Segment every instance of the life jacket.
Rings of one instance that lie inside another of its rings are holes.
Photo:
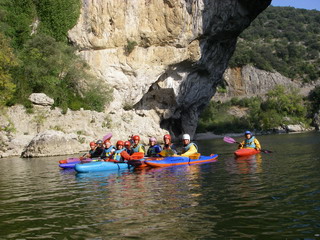
[[[115,160],[119,161],[120,162],[123,160],[121,156],[121,152],[125,151],[125,149],[119,149],[121,150],[116,150],[114,153],[112,158]]]
[[[253,135],[250,139],[247,139],[247,137],[244,141],[244,148],[255,148],[256,146],[254,142],[255,138]]]
[[[189,150],[192,145],[194,145],[198,152],[198,146],[194,143],[190,142],[192,143],[190,143],[186,146],[183,147],[183,153],[187,152]]]
[[[144,146],[142,144],[138,144],[136,147],[132,147],[133,154],[134,153],[139,152],[140,147],[142,147],[144,151]]]
[[[117,148],[115,148],[115,147],[111,145],[110,147],[106,149],[106,147],[103,152],[103,156],[100,157],[105,158],[111,157],[109,156],[112,154],[112,150]]]
[[[147,156],[151,157],[155,157],[159,156],[158,153],[161,152],[161,147],[158,145],[153,145],[155,146],[150,146],[147,152]]]

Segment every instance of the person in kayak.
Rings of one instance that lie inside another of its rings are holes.
[[[181,156],[183,156],[187,157],[193,154],[198,153],[198,148],[196,144],[192,142],[191,141],[190,135],[188,134],[183,134],[182,139],[183,143],[183,147]]]
[[[145,153],[145,147],[144,145],[139,143],[140,141],[140,136],[136,135],[135,135],[132,137],[133,143],[132,149],[133,153],[140,152]]]
[[[131,142],[129,141],[125,141],[124,143],[125,151],[130,155],[132,155],[133,152],[131,148]]]
[[[94,152],[96,148],[96,143],[93,141],[89,143],[90,148],[89,152],[83,155],[82,158],[84,157],[85,158],[90,158],[91,156]]]
[[[164,140],[164,144],[162,154],[159,154],[163,156],[168,156],[177,155],[177,151],[174,145],[175,144],[172,144],[171,140],[171,136],[169,134],[165,134],[167,135],[164,135],[163,140]]]
[[[105,146],[103,151],[100,157],[103,159],[109,158],[115,151],[116,149],[111,143],[109,139],[106,139],[104,142],[104,146]]]
[[[120,140],[116,142],[116,149],[110,157],[110,158],[105,161],[118,162],[126,162],[127,160],[131,160],[131,157],[127,152],[124,147],[124,142]]]
[[[98,140],[96,143],[96,145],[95,149],[92,153],[91,155],[90,153],[90,158],[99,158],[103,152],[104,150],[103,144],[102,140]]]
[[[245,140],[240,143],[238,148],[240,149],[245,148],[253,148],[257,150],[261,150],[261,146],[258,140],[254,137],[250,131],[246,131],[244,135],[245,136]]]
[[[157,142],[156,138],[152,137],[150,138],[149,139],[149,145],[150,145],[147,152],[147,156],[150,157],[159,157],[159,154],[162,150],[161,146],[157,144]]]

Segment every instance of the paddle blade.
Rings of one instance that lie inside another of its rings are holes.
[[[225,136],[223,139],[223,141],[227,142],[228,143],[237,143],[233,138]]]
[[[159,154],[160,156],[165,157],[171,156],[175,155],[175,152],[171,149],[165,149],[167,150],[162,150]]]
[[[200,158],[201,154],[199,153],[195,153],[190,155],[189,154],[189,158],[195,160]]]
[[[137,153],[133,153],[131,156],[131,159],[134,160],[138,160],[144,158],[144,153],[142,152],[135,152]]]
[[[103,141],[108,140],[110,140],[112,136],[112,133],[109,133],[103,137]]]

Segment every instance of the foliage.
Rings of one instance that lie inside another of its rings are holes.
[[[310,100],[311,105],[310,108],[311,106],[310,113],[311,111],[311,116],[313,115],[320,110],[320,86],[318,86],[314,88],[310,93],[308,97],[309,102]]]
[[[313,81],[320,77],[320,62],[319,58],[320,46],[320,11],[297,9],[289,7],[272,7],[270,6],[253,21],[250,27],[241,34],[238,42],[236,51],[230,61],[229,66],[234,67],[250,64],[258,68],[269,71],[277,71],[287,77],[300,79],[305,82]]]
[[[11,46],[16,49],[21,48],[25,42],[29,39],[31,34],[31,30],[30,26],[34,20],[36,15],[36,9],[33,0],[0,0],[0,31],[7,37],[11,39]]]
[[[72,28],[76,23],[78,19],[80,12],[80,8],[81,4],[80,0],[34,0],[37,10],[38,15],[41,21],[40,28],[41,33],[44,33],[54,38],[58,41],[67,41],[67,34],[68,30]]]
[[[230,132],[241,132],[247,129],[268,130],[279,126],[283,124],[296,124],[302,122],[309,125],[309,121],[307,118],[307,109],[303,100],[302,96],[298,95],[298,91],[295,89],[286,90],[283,86],[278,86],[268,92],[265,100],[259,97],[245,98],[241,99],[233,98],[229,102],[223,103],[211,102],[201,115],[197,131],[199,132],[212,131],[218,134]],[[238,118],[228,113],[228,110],[233,106],[247,109],[247,116]]]
[[[0,33],[0,107],[4,106],[9,99],[11,99],[15,90],[15,86],[12,81],[12,78],[10,73],[10,69],[16,65],[16,62],[15,57],[11,48],[10,48],[8,40]]]
[[[20,54],[21,64],[15,71],[15,79],[17,87],[16,96],[16,101],[22,103],[26,104],[28,96],[33,92],[42,92],[53,98],[56,101],[54,106],[58,106],[62,108],[65,113],[68,107],[73,110],[78,110],[81,108],[102,111],[105,104],[111,100],[111,90],[106,87],[96,86],[89,86],[86,90],[81,92],[79,86],[79,80],[83,79],[92,80],[92,76],[86,72],[88,68],[87,64],[74,54],[75,49],[63,43],[55,41],[52,37],[38,34],[27,42]]]
[[[135,41],[133,41],[127,40],[127,46],[125,47],[125,51],[126,55],[130,55],[130,54],[134,49],[136,45],[137,47],[137,42]]]

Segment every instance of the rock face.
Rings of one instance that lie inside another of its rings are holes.
[[[248,97],[265,95],[268,91],[272,89],[277,85],[283,85],[287,87],[300,88],[300,84],[276,72],[274,73],[261,70],[249,65],[245,65],[247,66],[232,69],[228,68],[224,74],[224,78],[227,92],[223,93],[218,93],[214,96],[214,100],[226,101],[233,97]]]
[[[29,96],[29,100],[34,104],[35,104],[43,106],[50,106],[54,104],[54,100],[46,95],[47,94],[41,93],[33,93]]]
[[[81,145],[78,141],[76,134],[65,134],[60,131],[48,130],[43,132],[42,132],[33,138],[32,140],[23,152],[21,157],[33,157],[52,156],[66,154],[72,154],[77,153],[82,150]]]
[[[271,0],[250,1],[246,0],[158,0],[154,1],[146,0],[127,1],[111,0],[84,0],[80,18],[77,25],[69,32],[69,39],[80,48],[79,54],[88,62],[97,75],[113,86],[115,99],[108,110],[115,113],[114,117],[119,118],[118,110],[123,107],[135,109],[137,115],[143,116],[143,124],[149,125],[155,121],[159,130],[164,129],[169,130],[176,138],[183,133],[194,134],[199,114],[215,93],[215,88],[221,80],[222,75],[235,48],[237,36],[247,27],[254,18],[270,4]],[[137,126],[127,123],[132,130]]]

